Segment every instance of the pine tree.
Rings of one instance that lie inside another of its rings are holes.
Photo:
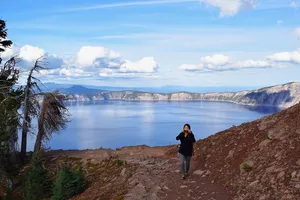
[[[83,169],[82,167],[76,170],[72,170],[69,164],[65,163],[64,166],[57,175],[56,181],[53,190],[53,195],[52,200],[65,200],[78,194],[79,194],[85,189],[86,185]]]
[[[32,158],[31,163],[31,167],[29,171],[27,173],[25,181],[25,187],[24,200],[40,200],[41,198],[46,196],[50,194],[52,185],[52,182],[48,174],[48,172],[45,168],[43,164],[43,161],[39,153],[35,153]]]
[[[6,39],[7,37],[7,32],[6,25],[5,21],[0,19],[0,53],[3,52],[12,45],[12,41]],[[2,61],[1,57],[0,56],[0,65]]]
[[[86,188],[86,184],[83,168],[84,167],[80,166],[79,169],[76,170],[74,174],[75,176],[76,187],[75,188],[75,192],[74,194],[76,195],[81,193]]]
[[[71,196],[71,187],[73,180],[73,175],[71,171],[71,168],[69,164],[65,163],[62,169],[58,172],[55,184],[53,190],[53,195],[52,199],[55,200],[65,200]]]

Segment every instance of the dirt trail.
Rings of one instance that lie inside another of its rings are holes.
[[[139,164],[138,173],[131,179],[131,184],[136,184],[136,186],[131,189],[127,195],[127,200],[147,199],[152,200],[161,199],[165,200],[188,199],[219,200],[225,200],[230,199],[223,188],[215,184],[208,176],[204,177],[193,173],[194,171],[200,169],[194,169],[192,164],[191,174],[190,177],[185,180],[181,180],[181,176],[179,172],[179,162],[177,157],[165,156],[166,148],[161,148],[146,148],[140,152],[136,152],[129,157],[125,157],[128,162],[137,163]]]
[[[54,151],[48,154],[52,157],[62,156],[61,155],[80,158],[83,163],[93,162],[94,163],[100,163],[104,160],[110,157],[114,157],[136,167],[133,173],[126,182],[128,186],[128,190],[124,197],[125,200],[139,200],[143,199],[148,200],[156,200],[160,199],[165,200],[188,199],[217,200],[225,200],[230,199],[223,188],[213,183],[208,176],[193,174],[193,171],[198,170],[192,167],[190,176],[185,180],[181,180],[181,176],[179,172],[179,162],[177,157],[164,155],[168,147],[153,147],[139,146],[137,147],[125,147],[114,151],[102,149],[95,150],[75,151]],[[95,187],[91,188],[84,193],[73,199],[86,199],[91,198],[88,194],[93,193],[94,190],[101,190]],[[106,182],[107,185],[112,185],[115,183],[110,182]],[[93,199],[105,199],[104,197],[98,198]],[[111,198],[106,197],[106,199],[116,199],[109,197]],[[101,187],[107,187],[102,184]],[[121,170],[126,172],[126,169]]]

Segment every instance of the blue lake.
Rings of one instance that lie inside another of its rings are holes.
[[[93,149],[102,147],[105,148],[116,148],[126,146],[145,144],[151,146],[177,144],[175,138],[182,128],[185,123],[189,123],[195,135],[196,139],[202,139],[217,132],[227,129],[234,125],[240,125],[241,123],[248,122],[279,111],[277,108],[267,107],[252,107],[222,102],[192,101],[170,102],[150,102],[128,101],[98,101],[100,102],[78,103],[69,103],[68,108],[72,116],[67,128],[54,135],[52,139],[48,144],[52,149]],[[33,135],[28,138],[28,150],[32,150],[35,139]]]

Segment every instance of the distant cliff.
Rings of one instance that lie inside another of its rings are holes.
[[[261,106],[273,106],[286,108],[294,105],[300,101],[300,83],[296,82],[292,82],[286,84],[263,88],[258,90],[235,92],[211,93],[199,93],[179,92],[167,94],[151,93],[147,92],[133,91],[102,91],[84,94],[79,94],[75,93],[71,94],[67,94],[69,98],[69,101],[84,101],[107,100],[127,100],[150,101],[163,101],[167,100],[172,101],[200,100],[213,101],[223,101],[246,105]]]

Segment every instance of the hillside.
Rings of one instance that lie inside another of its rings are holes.
[[[229,194],[237,199],[300,199],[300,103],[292,107],[274,115],[268,116],[258,120],[235,127],[229,129],[197,142],[197,157],[194,163],[194,169],[200,169],[204,174],[208,172],[211,179],[217,183],[221,184],[227,190]],[[174,156],[175,154],[174,150],[171,150],[166,154]]]
[[[296,82],[292,82],[290,83],[264,88],[258,90],[235,92],[229,92],[199,93],[179,92],[166,94],[160,93],[156,93],[133,91],[108,91],[96,92],[91,95],[91,94],[69,92],[64,94],[68,94],[70,101],[81,101],[104,100],[128,100],[151,101],[169,101],[196,100],[219,101],[223,101],[236,103],[245,105],[258,106],[271,106],[287,108],[294,105],[300,101],[300,83]]]
[[[64,161],[64,157],[68,156],[70,161],[77,166],[81,163],[84,165],[89,186],[85,192],[73,198],[74,200],[115,199],[138,200],[142,199],[151,200],[161,199],[170,200],[177,199],[228,200],[277,200],[288,199],[295,200],[300,199],[300,103],[292,107],[275,114],[225,130],[202,140],[197,141],[195,147],[195,155],[192,160],[191,170],[192,174],[187,180],[180,180],[179,167],[176,146],[158,147],[137,146],[133,147],[126,147],[115,150],[104,149],[75,151],[50,151],[45,155],[48,161],[46,166],[52,171],[56,171],[59,164]]]

